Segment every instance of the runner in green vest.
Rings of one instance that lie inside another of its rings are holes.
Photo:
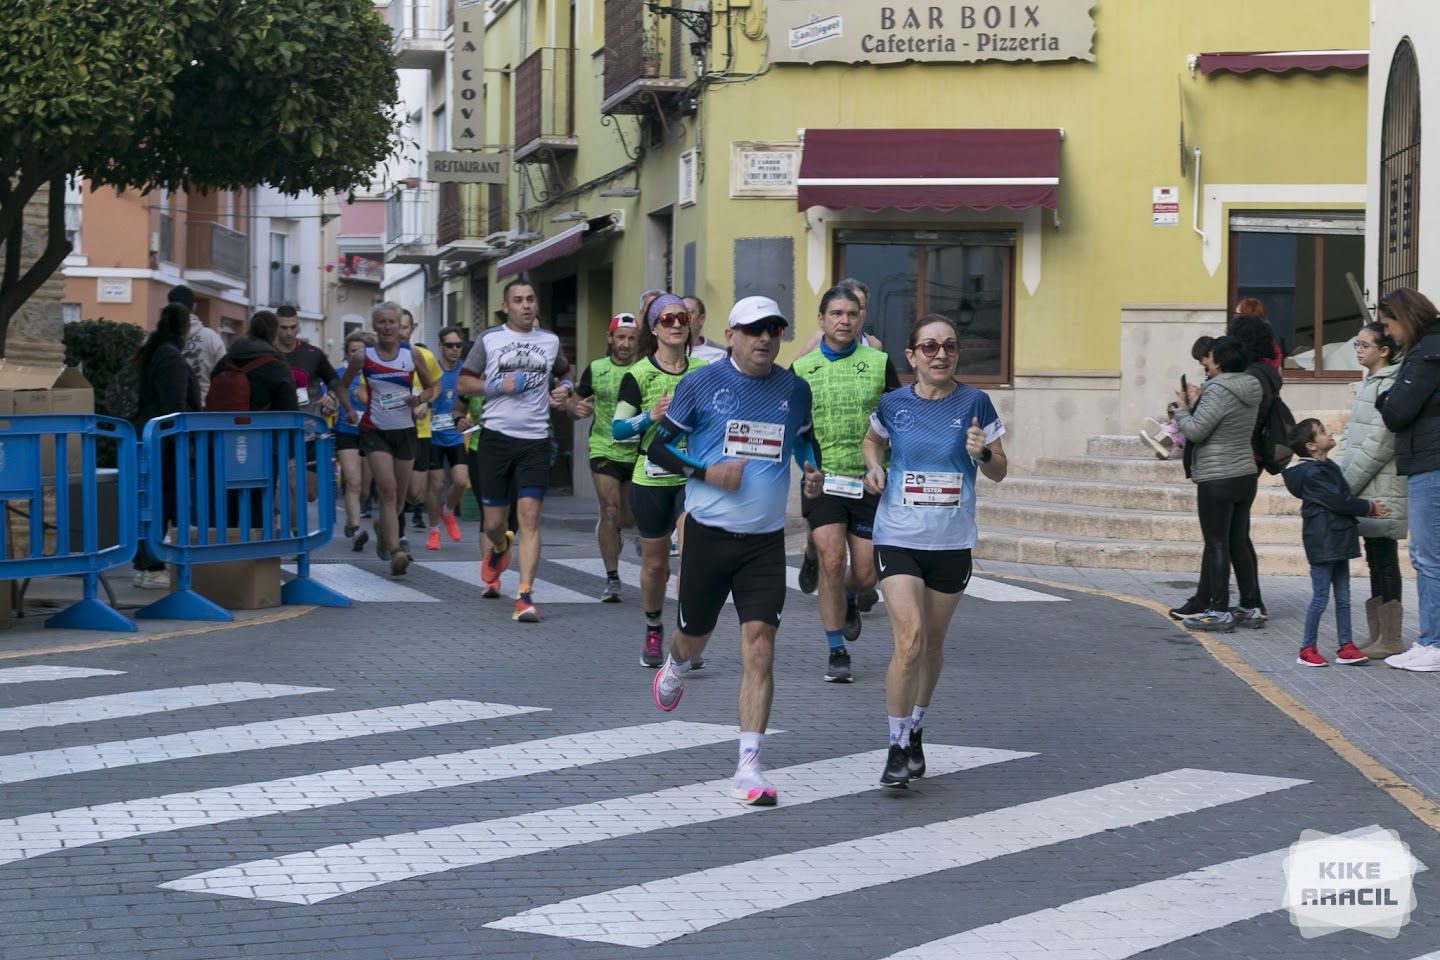
[[[663,418],[679,379],[705,362],[689,355],[689,314],[680,297],[664,293],[651,301],[646,316],[647,323],[641,343],[642,359],[633,365],[621,380],[611,434],[618,439],[641,438],[632,476],[630,502],[642,547],[641,591],[646,623],[641,664],[656,669],[664,663],[662,618],[666,584],[670,574],[670,538],[684,510],[686,478],[658,467],[645,456],[656,424]]]
[[[622,312],[611,319],[608,326],[606,356],[591,362],[584,371],[571,401],[571,414],[578,419],[594,415],[588,436],[588,456],[600,512],[596,532],[599,550],[606,570],[606,586],[599,599],[608,603],[620,602],[621,583],[618,572],[622,528],[633,525],[628,504],[629,485],[639,446],[639,437],[617,440],[612,436],[612,424],[621,381],[634,364],[637,354],[639,329],[632,314]]]
[[[861,332],[861,305],[853,289],[838,284],[823,295],[818,318],[822,336],[818,347],[795,361],[791,369],[811,385],[814,434],[825,476],[822,493],[814,499],[802,496],[801,509],[809,527],[818,559],[820,616],[830,651],[825,681],[849,684],[853,680],[850,657],[844,643],[858,638],[862,626],[855,594],[876,588],[876,575],[871,541],[878,496],[864,491],[865,464],[862,447],[870,417],[883,393],[900,385],[898,377],[886,354],[856,341]],[[849,576],[845,564],[849,552]]]

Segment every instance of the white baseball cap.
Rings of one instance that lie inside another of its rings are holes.
[[[773,299],[762,296],[750,296],[736,302],[729,313],[728,328],[740,327],[770,319],[777,319],[788,326],[789,322]]]

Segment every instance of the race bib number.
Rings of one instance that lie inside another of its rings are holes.
[[[297,387],[296,391],[297,403],[301,408],[309,404],[310,400],[309,392],[307,387]]]
[[[379,395],[378,399],[381,409],[388,411],[392,411],[407,407],[410,396],[405,393],[395,392],[397,393],[384,393]]]
[[[783,458],[785,428],[783,424],[741,420],[736,419],[727,421],[723,451],[725,456],[779,463]]]
[[[644,463],[643,471],[645,477],[652,479],[671,479],[678,478],[679,475],[668,471],[657,465],[652,461],[647,458]]]
[[[905,471],[902,475],[902,505],[909,507],[938,508],[960,508],[963,499],[965,479],[962,473]]]
[[[431,426],[433,431],[450,431],[454,429],[455,425],[455,421],[453,415],[447,414],[433,414],[431,418]]]
[[[850,499],[862,499],[864,495],[863,480],[856,478],[825,474],[823,488],[823,493]]]

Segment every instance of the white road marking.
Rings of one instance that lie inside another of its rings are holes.
[[[442,602],[436,598],[398,581],[378,575],[351,564],[337,563],[312,563],[310,568],[312,577],[315,581],[340,593],[353,601],[361,602]],[[285,571],[292,574],[296,572],[294,565],[287,564],[282,566]]]
[[[538,907],[489,923],[488,927],[641,948],[658,945],[722,923],[799,904],[973,864],[1006,855],[1238,801],[1301,785],[1307,781],[1204,770],[1182,769],[932,824],[686,874]]]
[[[58,666],[35,665],[30,666],[0,669],[0,684],[9,684],[42,681],[48,681],[105,676],[123,675],[124,671]]]
[[[1281,909],[1285,891],[1284,863],[1291,850],[1287,847],[1218,864],[1206,868],[1073,901],[1062,906],[1021,915],[895,953],[884,960],[1009,960],[1018,955],[1040,956],[1057,951],[1104,960],[1122,960],[1161,946]],[[1358,838],[1382,828],[1372,825],[1342,835]]]
[[[598,592],[594,595],[583,594],[562,586],[537,578],[533,585],[533,595],[536,605],[542,609],[547,604],[586,604],[598,602]],[[479,588],[479,560],[473,561],[438,561],[417,563],[420,567]],[[513,562],[512,567],[501,576],[502,595],[507,598],[514,598],[519,586],[518,573]]]
[[[755,812],[758,808],[741,805],[728,797],[726,779],[498,819],[386,836],[225,867],[162,884],[164,888],[308,905],[389,883],[577,845],[732,818]],[[880,750],[767,771],[787,808],[878,789],[876,772],[883,766],[887,751]],[[928,776],[932,777],[1035,755],[1011,751],[926,744]]]
[[[45,750],[0,756],[0,784],[16,783],[55,776],[157,762],[286,746],[316,743],[543,711],[545,708],[456,700],[442,700],[381,708],[234,725],[163,736]]]
[[[734,740],[739,736],[733,727],[680,721],[671,721],[554,737],[428,757],[333,770],[320,773],[29,815],[0,821],[0,865],[62,850],[201,826],[247,820],[274,814],[321,808],[363,800],[483,783]]]
[[[606,576],[606,567],[603,560],[596,558],[581,558],[577,559],[560,559],[549,561],[602,579]],[[642,567],[632,562],[621,560],[616,567],[623,583],[638,591]],[[675,574],[678,570],[678,559],[671,558],[671,576],[666,583],[666,597],[673,601],[677,599]]]
[[[0,709],[0,731],[12,731],[139,716],[188,708],[329,691],[325,688],[243,682],[232,682],[147,690]]]
[[[1069,602],[1068,598],[1043,593],[1002,582],[972,577],[965,592],[965,597],[997,602]]]

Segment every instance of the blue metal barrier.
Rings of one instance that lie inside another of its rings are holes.
[[[136,617],[151,619],[233,620],[233,614],[192,590],[191,565],[297,554],[297,576],[282,588],[281,603],[350,606],[350,600],[311,579],[309,552],[331,541],[334,512],[333,441],[322,418],[310,414],[286,412],[176,414],[151,420],[142,431],[140,534],[151,554],[177,568],[174,592],[137,612]],[[309,525],[306,494],[306,440],[313,441],[319,475],[317,524]],[[167,520],[174,524],[169,543],[164,541]]]
[[[0,581],[62,576],[80,576],[84,584],[84,598],[45,621],[46,628],[97,629],[133,632],[138,628],[132,621],[98,599],[99,574],[102,570],[129,562],[135,555],[137,543],[137,452],[134,429],[126,421],[93,415],[0,415],[0,499],[4,515],[0,528]],[[100,476],[95,449],[99,440],[113,442],[116,450],[115,543],[100,543]],[[19,502],[28,502],[28,540],[24,556],[10,559],[10,518],[20,513]],[[54,499],[53,552],[48,552],[45,515],[47,491]],[[72,472],[71,445],[77,442],[80,448],[79,472]]]

